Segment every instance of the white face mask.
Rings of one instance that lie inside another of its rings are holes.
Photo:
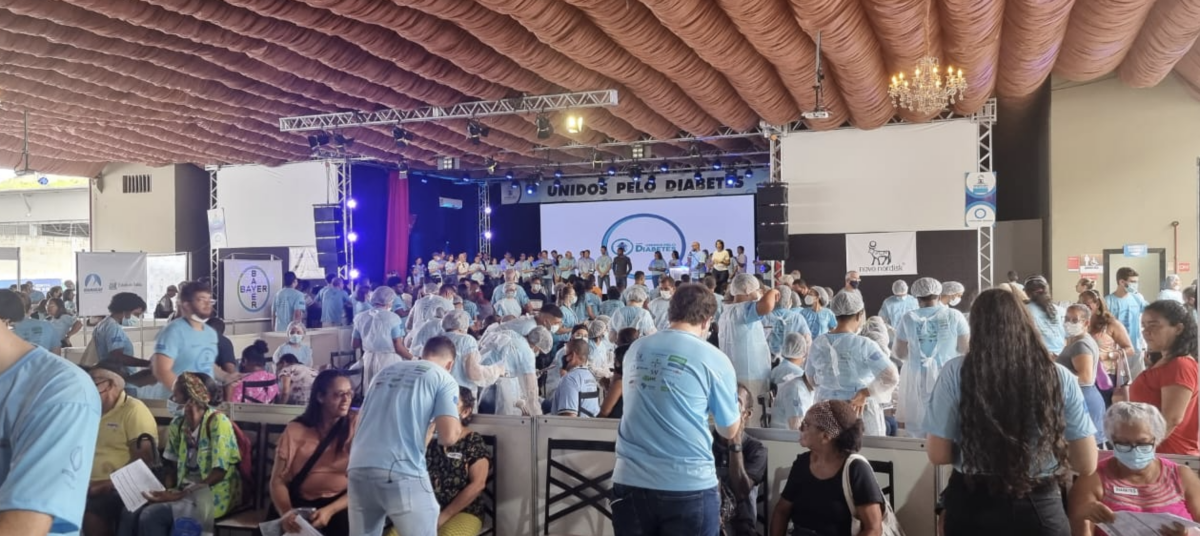
[[[960,302],[961,304],[961,297],[954,297],[949,303],[950,306],[957,306]]]
[[[532,286],[532,291],[536,293],[537,293],[541,292],[542,288],[541,285],[536,285]]]
[[[812,296],[806,296],[804,299],[804,304],[808,306],[812,306],[815,302],[815,298]]]
[[[1071,337],[1075,337],[1084,334],[1084,327],[1082,323],[1070,322],[1065,322],[1064,326],[1066,334]]]
[[[206,323],[206,318],[201,316],[197,314],[192,314],[190,317],[191,320],[202,324]]]
[[[573,305],[576,302],[577,298],[573,296],[567,298],[565,303],[569,306]]]
[[[289,342],[293,344],[299,344],[302,342],[303,336],[299,334],[293,334],[289,335]]]
[[[665,291],[660,291],[660,297],[664,299],[670,299],[673,293],[672,291],[668,290],[663,290]]]
[[[557,324],[552,324],[548,330],[552,333],[556,333],[561,329],[562,325],[561,323],[555,323]]]

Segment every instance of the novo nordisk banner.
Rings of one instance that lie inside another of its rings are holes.
[[[552,180],[544,180],[531,194],[527,192],[528,182],[522,182],[515,188],[508,184],[501,186],[502,204],[537,203],[555,203],[589,201],[625,200],[755,194],[760,184],[767,182],[766,171],[747,179],[739,173],[730,183],[722,172],[713,172],[697,181],[692,174],[658,174],[653,185],[647,184],[648,173],[644,173],[641,181],[634,181],[627,176],[605,177],[605,183],[602,187],[596,178],[561,179],[561,187],[555,187]]]
[[[108,307],[113,296],[119,293],[128,292],[138,295],[150,304],[155,299],[147,295],[147,257],[146,253],[88,252],[78,252],[76,256],[77,280],[80,284],[77,299],[79,316],[101,316],[109,314]]]
[[[910,275],[918,273],[917,260],[917,244],[915,232],[890,233],[846,234],[847,271],[857,271],[861,276]]]

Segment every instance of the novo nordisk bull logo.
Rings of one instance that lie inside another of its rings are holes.
[[[874,239],[868,243],[867,253],[871,258],[871,262],[869,266],[860,267],[858,271],[864,274],[878,274],[892,272],[903,272],[904,266],[892,263],[892,251],[889,249],[883,249]]]

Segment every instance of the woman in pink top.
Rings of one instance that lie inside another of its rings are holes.
[[[1155,450],[1166,434],[1166,422],[1157,408],[1146,403],[1116,402],[1106,413],[1104,424],[1107,436],[1114,444],[1113,456],[1101,462],[1094,474],[1078,477],[1070,493],[1069,512],[1074,536],[1092,536],[1094,524],[1112,522],[1115,512],[1125,511],[1130,512],[1165,513],[1200,522],[1200,478],[1189,469],[1155,455]],[[1104,534],[1103,530],[1097,528],[1094,534]],[[1181,525],[1178,534],[1186,534]]]
[[[266,342],[261,340],[256,340],[253,345],[245,348],[242,354],[241,367],[243,375],[239,381],[227,386],[227,393],[228,401],[232,403],[249,403],[274,404],[279,392],[276,376],[265,370],[267,359],[266,354],[269,349]],[[260,383],[266,385],[262,387],[245,387],[246,382]]]

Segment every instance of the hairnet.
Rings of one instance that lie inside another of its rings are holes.
[[[433,318],[444,318],[448,311],[443,307],[439,306],[434,308],[433,313]]]
[[[866,338],[875,342],[883,354],[890,357],[889,339],[886,333],[881,333],[874,331],[870,331],[862,335]]]
[[[408,293],[401,294],[401,299],[408,307],[412,306],[413,299],[412,295]]]
[[[781,286],[776,289],[781,293],[776,303],[776,309],[788,309],[792,308],[794,299],[794,292],[787,286]]]
[[[730,291],[732,295],[747,295],[759,290],[761,285],[758,279],[752,275],[747,273],[740,273],[735,276],[730,284]]]
[[[830,296],[828,291],[823,287],[816,287],[815,289],[818,295],[818,298],[822,306],[828,306],[830,302]]]
[[[645,302],[648,296],[644,287],[638,286],[631,286],[626,292],[625,299],[627,303],[641,303]]]
[[[529,332],[526,338],[530,345],[535,347],[538,349],[539,353],[549,351],[552,345],[552,337],[549,331],[545,327],[538,326]]]
[[[294,321],[288,324],[287,333],[291,333],[292,331],[297,330],[302,336],[306,335],[306,328],[303,322]]]
[[[952,295],[961,294],[965,293],[965,288],[962,284],[958,282],[951,281],[943,284],[942,289],[942,295],[948,296]]]
[[[933,278],[925,277],[916,280],[912,286],[910,293],[915,297],[922,298],[942,295],[942,286],[940,282]]]
[[[611,317],[607,315],[598,315],[596,318],[597,321],[600,321],[604,322],[606,326],[610,326],[611,324]]]
[[[796,332],[792,332],[787,334],[782,348],[781,353],[784,358],[796,358],[805,356],[808,352],[809,346],[808,339],[803,334]]]
[[[864,310],[864,303],[860,293],[854,292],[845,292],[843,291],[834,296],[830,304],[831,311],[837,316],[843,316],[854,315]]]
[[[794,277],[790,275],[784,275],[779,278],[781,284],[786,285],[791,285],[794,281]]]
[[[373,306],[386,306],[393,302],[396,296],[395,291],[391,288],[386,286],[382,286],[372,291],[370,298],[370,304]]]
[[[909,293],[909,287],[907,283],[903,280],[898,280],[893,283],[891,288],[894,295],[900,296]]]
[[[589,338],[598,338],[607,335],[608,330],[608,326],[606,322],[597,319],[591,321],[587,324],[588,334]]]
[[[883,333],[886,337],[888,333],[886,324],[880,316],[873,316],[868,318],[864,326],[864,333],[871,332]]]
[[[464,331],[470,326],[470,317],[465,311],[455,310],[446,315],[442,321],[442,328],[446,331]]]
[[[452,304],[455,305],[459,305],[464,303],[463,299],[460,295],[455,295],[452,300]]]

